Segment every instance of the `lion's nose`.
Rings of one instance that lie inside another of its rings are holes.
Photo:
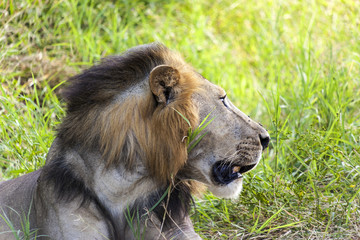
[[[261,133],[263,134],[259,134],[260,141],[263,149],[264,151],[267,148],[270,141],[270,135],[269,137],[268,133]]]

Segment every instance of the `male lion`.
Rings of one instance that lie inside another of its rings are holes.
[[[160,44],[151,44],[132,48],[123,55],[106,58],[99,64],[72,78],[64,94],[67,104],[67,115],[60,126],[56,138],[49,151],[45,166],[40,170],[0,184],[0,225],[1,239],[12,239],[22,228],[23,218],[28,218],[31,229],[36,229],[38,238],[53,239],[200,239],[193,229],[188,212],[192,200],[191,196],[202,184],[219,197],[236,198],[242,189],[242,174],[254,168],[257,164],[270,139],[266,130],[235,107],[227,98],[223,89],[209,82],[183,61],[181,57]],[[205,135],[192,151],[187,152],[187,137],[189,128],[194,129],[209,115],[213,119],[204,131]],[[12,224],[13,230],[8,226]]]

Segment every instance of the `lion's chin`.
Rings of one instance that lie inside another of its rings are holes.
[[[218,197],[225,198],[234,199],[238,197],[242,189],[242,178],[238,178],[240,179],[235,180],[230,183],[226,185],[217,185],[219,186],[212,185],[208,186],[209,191],[211,191],[214,195]]]

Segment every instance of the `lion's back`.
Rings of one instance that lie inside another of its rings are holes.
[[[37,184],[37,180],[42,170],[37,170],[37,171],[24,175],[18,178],[3,182],[0,182],[0,239],[9,239],[14,236],[12,233],[8,234],[3,233],[10,230],[9,224],[12,224],[14,229],[17,230],[23,231],[22,226],[27,220],[25,219],[29,216],[30,225],[30,229],[36,227],[36,219],[34,214],[34,207],[31,205],[33,201],[33,193],[35,189]]]

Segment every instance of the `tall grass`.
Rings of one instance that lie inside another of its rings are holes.
[[[0,1],[0,71],[1,75],[0,114],[0,160],[2,179],[9,179],[42,167],[48,149],[54,137],[54,131],[64,115],[64,106],[59,94],[62,88],[62,81],[105,56],[122,52],[129,47],[154,41],[160,41],[183,54],[187,60],[203,75],[226,90],[228,95],[239,108],[268,127],[272,140],[271,144],[257,168],[245,176],[245,185],[241,197],[234,201],[218,199],[210,193],[198,200],[193,215],[194,225],[201,236],[207,239],[280,238],[328,239],[332,238],[349,239],[359,238],[359,227],[360,120],[360,59],[359,2],[350,0],[336,1],[309,0],[291,1],[280,0],[238,1],[227,0],[219,1],[165,1],[161,0],[147,1],[54,0],[50,1],[18,0]]]

